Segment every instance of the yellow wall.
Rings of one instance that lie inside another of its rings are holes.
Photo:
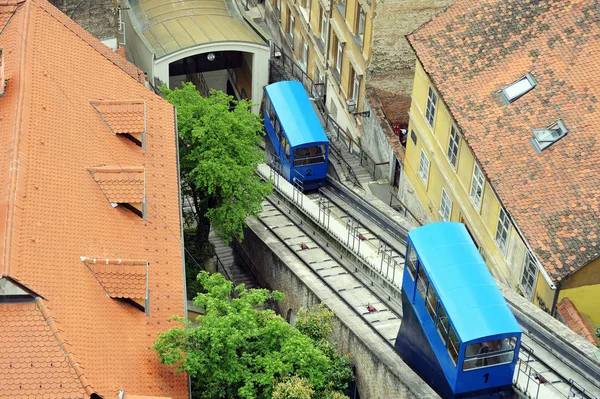
[[[580,313],[585,317],[590,319],[595,325],[591,327],[600,326],[600,284],[596,284],[594,285],[588,285],[581,287],[569,289],[564,289],[560,291],[559,298],[560,299],[567,297],[571,300]]]
[[[471,150],[461,136],[456,170],[450,163],[447,157],[447,152],[453,118],[436,90],[438,98],[433,128],[426,122],[425,117],[430,80],[417,60],[410,113],[409,132],[404,166],[406,175],[430,218],[440,220],[439,211],[442,186],[453,202],[451,216],[451,221],[460,221],[461,216],[477,242],[489,268],[495,277],[515,288],[519,285],[523,266],[523,251],[524,245],[512,227],[509,233],[508,249],[505,254],[500,251],[495,240],[496,230],[501,206],[490,184],[486,180],[480,210],[475,207],[470,198],[470,191],[475,159]],[[418,174],[421,149],[425,152],[430,162],[429,177],[425,186]],[[549,287],[543,277],[539,276],[537,285]],[[416,146],[410,137],[412,130],[418,138]],[[515,257],[515,250],[520,256]]]
[[[533,303],[537,305],[541,308],[549,312],[551,311],[556,291],[551,289],[550,287],[539,271],[538,270],[537,277],[537,281],[533,297]]]

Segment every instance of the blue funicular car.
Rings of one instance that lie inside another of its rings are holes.
[[[275,156],[281,165],[282,173],[289,182],[299,185],[305,190],[311,190],[325,184],[328,164],[329,140],[301,82],[293,81],[283,81],[269,85],[265,88],[264,105],[264,124]]]
[[[409,232],[408,237],[406,262],[402,285],[403,319],[396,342],[396,349],[407,363],[444,398],[510,398],[512,394],[512,382],[520,344],[522,331],[463,224],[450,222],[442,222],[425,225]]]

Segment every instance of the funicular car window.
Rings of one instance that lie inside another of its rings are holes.
[[[435,321],[436,313],[438,302],[438,297],[436,292],[432,285],[430,283],[427,295],[426,303],[426,307],[429,314],[431,318]]]
[[[438,332],[440,335],[445,345],[447,340],[448,334],[448,328],[449,324],[447,314],[442,305],[441,307],[441,304],[438,308],[438,316],[436,325],[437,327]]]
[[[417,287],[424,301],[425,300],[427,289],[428,282],[428,278],[424,271],[424,270],[421,266],[418,271],[417,286]]]
[[[299,148],[294,149],[294,166],[308,165],[313,164],[321,163],[325,162],[326,145],[317,145],[315,146]]]
[[[416,254],[412,245],[412,243],[409,243],[408,252],[407,250],[406,264],[408,271],[411,277],[414,279],[416,271],[417,262],[417,258]]]
[[[496,365],[511,363],[514,359],[515,353],[515,349],[517,341],[517,337],[511,337],[470,344],[465,349],[465,359],[463,363],[463,370],[469,370]]]
[[[458,359],[458,354],[460,346],[460,342],[456,333],[453,327],[450,324],[449,329],[449,339],[447,345],[447,350],[454,363],[455,367],[456,366]]]

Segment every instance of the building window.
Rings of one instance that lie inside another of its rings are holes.
[[[340,13],[343,18],[345,19],[346,1],[347,0],[338,0],[337,2],[337,6]]]
[[[358,7],[356,19],[356,24],[355,28],[356,34],[358,40],[356,40],[358,45],[362,49],[363,46],[366,15],[362,5],[358,4]]]
[[[427,185],[428,177],[430,162],[425,153],[421,148],[420,159],[418,174],[425,185]]]
[[[523,272],[521,280],[521,284],[528,298],[531,299],[533,295],[537,272],[536,262],[532,255],[528,252],[525,258],[525,263],[523,268]]]
[[[444,188],[442,188],[439,213],[441,222],[442,221],[450,221],[452,205],[452,202],[446,192]]]
[[[307,68],[308,52],[308,45],[306,39],[303,38],[303,48],[302,53],[301,66],[304,71],[305,73]]]
[[[495,239],[501,252],[505,255],[507,247],[510,230],[510,221],[506,212],[502,207],[500,210],[497,226],[496,235]]]
[[[500,94],[501,98],[508,104],[513,102],[525,94],[530,91],[535,87],[537,83],[533,77],[529,72],[528,74],[516,81],[512,83],[503,89]]]
[[[352,100],[353,100],[355,104],[357,109],[358,109],[358,98],[360,87],[360,77],[352,68],[351,70],[351,87],[350,96]]]
[[[343,50],[343,46],[341,42],[338,40],[336,40],[337,44],[336,63],[336,71],[341,78],[342,64]]]
[[[448,159],[451,165],[456,169],[458,154],[459,149],[460,139],[457,129],[452,125],[450,134],[450,138],[447,153]]]
[[[481,206],[481,202],[485,183],[485,179],[483,174],[480,168],[477,163],[475,163],[472,178],[472,182],[471,186],[470,197],[475,207],[479,210]]]
[[[276,0],[276,6],[278,10],[281,10],[281,0]]]
[[[556,142],[567,134],[568,132],[562,120],[558,120],[558,121],[546,128],[538,129],[534,128],[532,130],[534,134],[534,137],[530,139],[530,142],[538,154],[546,148]]]
[[[426,107],[426,119],[429,126],[433,128],[436,108],[437,100],[437,96],[433,90],[431,86],[429,88],[428,95],[428,99]]]
[[[321,21],[320,28],[321,30],[320,35],[321,39],[324,43],[326,39],[327,27],[327,17],[325,8],[321,7]]]
[[[292,11],[293,10],[289,9],[289,14],[288,35],[288,39],[293,49],[294,45],[294,16],[292,15]]]
[[[311,4],[311,0],[303,0],[302,3],[303,8],[306,10],[306,20],[309,21],[310,21],[310,14]]]

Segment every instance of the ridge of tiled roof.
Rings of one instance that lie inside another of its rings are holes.
[[[0,304],[0,370],[0,384],[2,397],[41,397],[46,387],[53,386],[56,395],[66,399],[78,399],[93,392],[69,349],[47,307],[41,298],[37,298],[34,302]],[[33,346],[36,351],[30,351]]]
[[[83,257],[81,259],[88,268],[94,275],[106,292],[112,298],[146,299],[147,295],[147,273],[148,261],[144,260],[110,259],[103,259]]]
[[[131,167],[105,166],[89,167],[87,169],[106,197],[112,203],[140,203],[144,202],[145,185],[145,169],[142,167]]]
[[[130,134],[135,135],[145,133],[146,126],[145,101],[141,100],[126,100],[122,101],[110,100],[90,100],[90,103],[108,126],[113,133],[118,134]]]
[[[600,125],[600,114],[597,103],[600,92],[600,66],[596,49],[600,47],[600,9],[597,2],[586,0],[490,0],[479,2],[459,0],[407,37],[425,70],[444,101],[503,205],[513,219],[537,258],[553,280],[559,282],[600,256],[600,188],[597,183],[600,172],[600,145],[593,126]],[[537,155],[530,141],[533,136],[532,128],[544,128],[561,119],[570,133]],[[507,106],[500,98],[500,90],[530,72],[537,82],[535,88]]]
[[[92,48],[110,61],[134,79],[141,83],[145,83],[145,76],[143,71],[112,50],[88,32],[46,0],[35,0],[41,8],[71,31],[82,40],[88,44]]]

